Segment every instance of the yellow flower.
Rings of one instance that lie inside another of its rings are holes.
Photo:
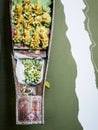
[[[31,40],[30,47],[36,49],[34,48],[39,48],[39,43],[40,43],[39,39],[38,39],[35,38]]]
[[[34,34],[33,39],[31,39],[31,42],[30,47],[33,48],[39,48],[40,40],[39,34],[35,31]]]
[[[23,15],[19,15],[16,19],[16,23],[19,24],[17,23],[22,23],[23,21]]]
[[[40,16],[36,16],[35,18],[35,22],[34,20],[33,24],[40,25],[42,21],[42,17]]]
[[[30,42],[31,36],[30,37],[30,32],[29,31],[25,29],[23,34],[23,38],[22,39],[24,43]]]
[[[44,48],[48,47],[49,41],[48,35],[48,31],[47,28],[46,28],[43,26],[37,26],[35,32],[34,33],[34,37],[35,39],[39,39],[39,43],[40,41],[39,46],[40,44],[42,48]]]
[[[23,15],[25,19],[26,18],[28,21],[31,17],[32,19],[32,16],[29,12],[25,12]]]
[[[45,34],[49,34],[49,29],[44,26],[37,26],[35,31],[40,34],[41,33]]]
[[[20,4],[16,4],[15,7],[15,11],[14,9],[15,14],[18,14],[16,15],[21,14],[22,14],[23,9],[21,5]]]
[[[35,33],[34,34],[34,40],[38,46],[40,43],[40,39],[39,34]]]
[[[32,24],[34,20],[33,17],[30,17],[27,22],[28,24]]]
[[[51,22],[51,18],[49,14],[50,13],[44,13],[42,17],[42,21],[49,24]]]
[[[32,26],[31,26],[26,22],[24,22],[24,29],[25,29],[30,32],[32,32]]]
[[[15,33],[13,38],[14,42],[16,42],[20,40],[21,40],[21,34],[19,30],[15,30]]]
[[[20,31],[22,30],[22,26],[19,22],[16,26],[17,30],[21,30]]]
[[[28,24],[26,23],[28,22],[24,22],[24,29],[27,29]]]
[[[42,44],[42,48],[44,48],[48,47],[49,41],[49,39],[47,35],[45,34],[41,35],[40,34]]]
[[[29,4],[30,2],[30,0],[22,0],[23,4]]]
[[[32,28],[29,24],[27,27],[27,30],[30,32],[32,32]]]
[[[35,48],[34,43],[34,42],[33,40],[30,44],[31,49],[32,48]]]
[[[27,4],[23,6],[23,11],[25,12],[32,13],[32,6],[29,4]]]
[[[42,7],[37,4],[32,4],[33,12],[37,14],[38,15],[42,14],[43,12],[43,11]]]

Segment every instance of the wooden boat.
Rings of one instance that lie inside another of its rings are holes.
[[[12,41],[13,51],[12,58],[14,77],[15,81],[16,99],[16,124],[44,124],[44,99],[45,83],[47,74],[49,59],[51,47],[54,18],[54,12],[55,0],[14,0],[10,1],[10,9],[12,37]]]

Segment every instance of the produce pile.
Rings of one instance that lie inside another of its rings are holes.
[[[40,48],[44,49],[44,48],[48,47],[49,43],[49,36],[51,21],[51,7],[50,9],[51,1],[49,0],[30,0],[15,0],[12,6],[12,32],[13,40],[14,44],[22,44],[27,46],[31,49],[35,49]]]
[[[27,84],[29,84],[33,85],[31,84],[35,85],[39,83],[43,75],[42,71],[44,71],[42,69],[43,65],[43,61],[38,59],[30,60],[32,59],[24,59],[22,62],[25,68],[24,71],[25,79],[25,83]]]

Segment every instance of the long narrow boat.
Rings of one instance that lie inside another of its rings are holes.
[[[16,99],[16,124],[44,124],[44,100],[45,84],[47,73],[49,61],[52,39],[53,26],[54,20],[54,12],[55,0],[11,0],[10,3],[10,9],[12,37],[12,41],[13,51],[12,58],[14,77],[15,81]]]

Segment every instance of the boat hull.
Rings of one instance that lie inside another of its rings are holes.
[[[51,18],[50,26],[48,28],[49,32],[47,36],[48,36],[48,46],[44,47],[43,48],[44,42],[43,45],[33,48],[31,48],[31,44],[30,42],[28,46],[24,41],[25,35],[26,37],[25,32],[28,31],[27,28],[25,29],[24,30],[25,26],[24,20],[26,20],[27,23],[30,20],[28,18],[28,21],[24,18],[23,22],[20,22],[20,21],[17,23],[15,22],[19,20],[21,10],[22,9],[20,8],[28,5],[29,8],[29,4],[27,3],[23,4],[25,3],[17,3],[18,0],[12,0],[10,4],[11,23],[12,37],[12,46],[13,50],[12,57],[13,70],[14,76],[15,85],[16,97],[16,124],[25,124],[23,125],[30,124],[44,124],[44,101],[45,87],[45,83],[47,75],[48,68],[49,62],[50,53],[52,41],[53,30],[54,22],[54,18],[55,0],[50,0],[51,2],[52,3],[48,6],[51,10],[50,14]],[[31,40],[31,42],[35,35],[34,29],[36,29],[38,32],[37,27],[40,25],[36,25],[35,22],[37,21],[33,21],[34,25],[30,23],[28,27],[32,26],[34,28],[33,30],[33,35],[31,30],[32,38],[29,40]],[[38,6],[34,6],[37,4],[30,4],[30,7],[34,8],[31,10],[35,11],[35,7],[36,7],[41,10],[42,9]],[[18,38],[16,37],[20,32],[21,34],[21,39],[18,44],[16,43]],[[41,43],[44,41],[42,33],[36,32],[39,34]],[[17,26],[20,27],[17,25],[22,25],[22,33],[17,30]],[[30,0],[23,0],[23,2],[28,2]],[[22,14],[23,16],[23,12],[25,16],[24,10],[22,10]],[[34,19],[38,16],[32,16]],[[43,29],[43,23],[40,27]],[[23,5],[21,7],[20,6],[20,5]],[[27,38],[30,36],[26,35],[28,36]],[[19,6],[19,9],[16,8],[18,8]],[[35,40],[34,43],[36,42]]]

